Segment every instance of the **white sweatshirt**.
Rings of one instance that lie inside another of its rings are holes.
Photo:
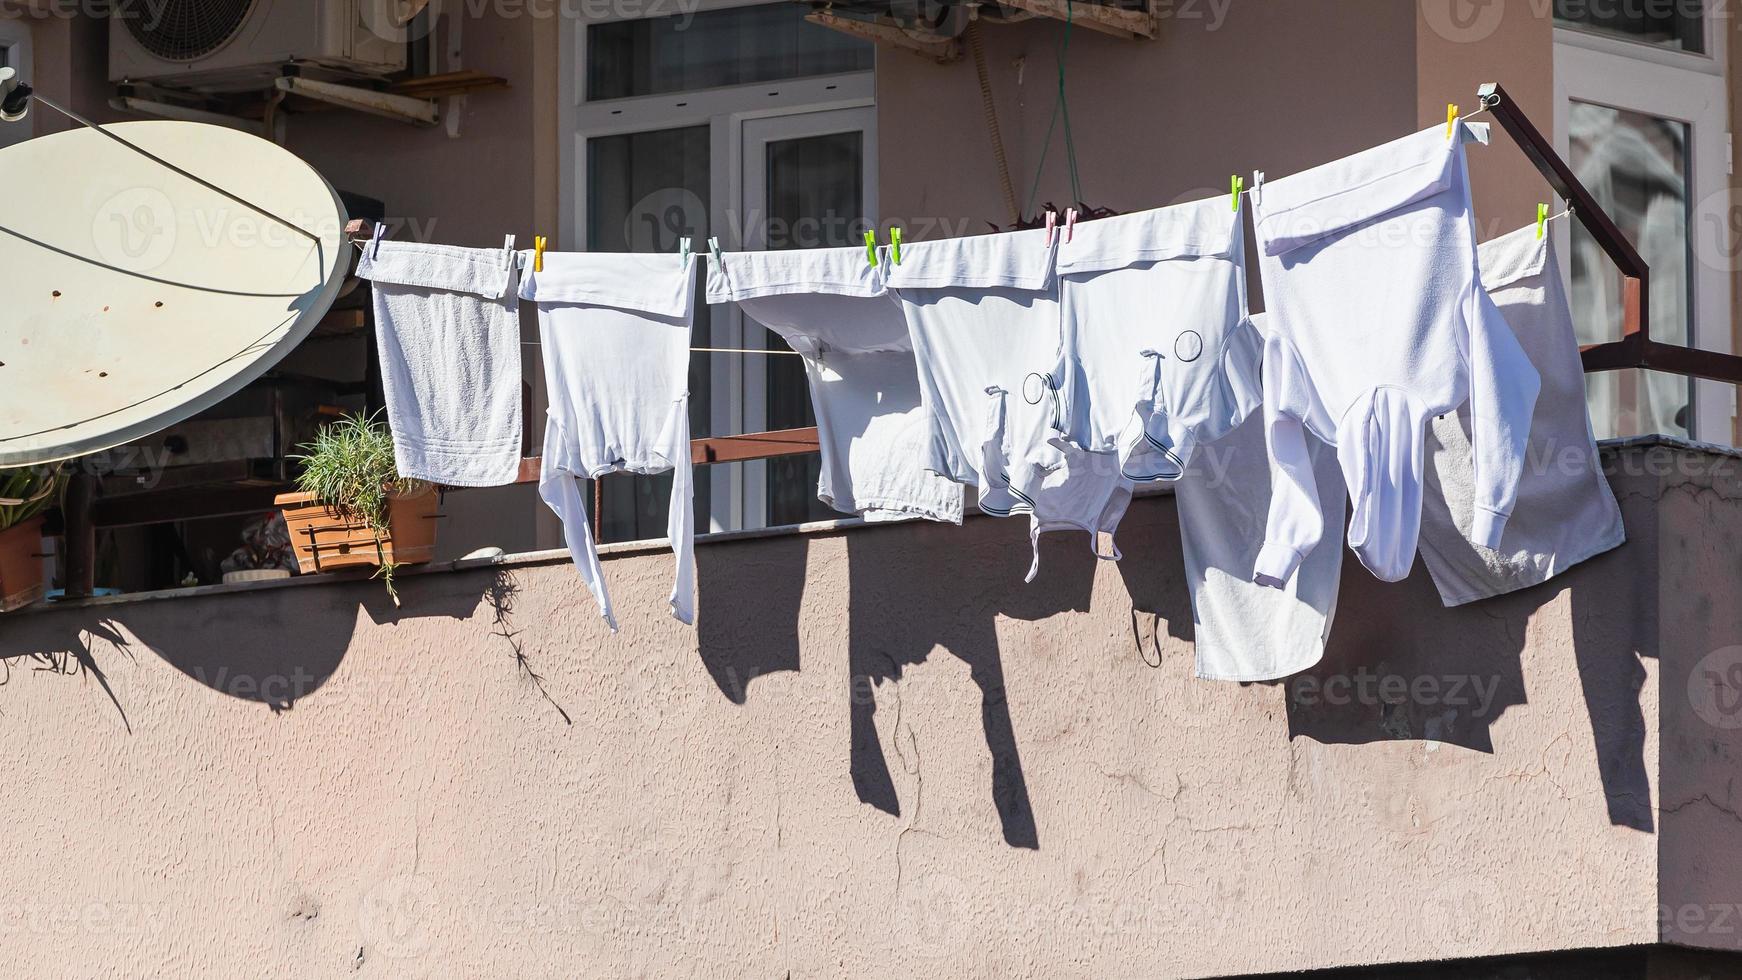
[[[1268,183],[1251,193],[1269,323],[1264,360],[1265,411],[1275,490],[1254,578],[1267,585],[1284,583],[1319,541],[1324,525],[1304,438],[1307,431],[1336,447],[1353,507],[1348,536],[1350,547],[1379,579],[1396,582],[1408,574],[1416,554],[1421,518],[1425,435],[1429,420],[1469,402],[1475,495],[1471,539],[1486,548],[1500,544],[1516,493],[1540,378],[1480,283],[1464,143],[1483,135],[1460,123],[1451,138],[1440,125],[1342,160]]]

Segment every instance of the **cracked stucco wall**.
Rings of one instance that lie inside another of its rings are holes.
[[[1609,455],[1632,540],[1544,587],[1456,610],[1441,609],[1425,576],[1382,586],[1350,562],[1330,652],[1308,686],[1194,682],[1172,500],[1140,499],[1121,531],[1123,563],[1096,563],[1073,537],[1047,542],[1040,581],[1025,587],[1026,532],[1015,522],[976,518],[963,527],[887,526],[703,544],[700,625],[692,632],[665,617],[669,553],[621,553],[605,563],[624,627],[612,638],[566,562],[406,576],[399,611],[373,582],[343,582],[38,611],[0,623],[10,839],[0,882],[0,958],[14,975],[361,976],[1193,976],[1657,942],[1662,906],[1710,918],[1669,938],[1694,946],[1736,945],[1711,919],[1740,900],[1733,735],[1727,716],[1688,700],[1689,667],[1736,636],[1738,461],[1675,447],[1631,447]]]

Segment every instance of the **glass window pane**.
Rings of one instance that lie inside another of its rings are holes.
[[[594,101],[873,69],[874,44],[807,22],[808,7],[788,2],[600,24],[587,27],[587,100]]]
[[[587,250],[605,252],[659,252],[677,255],[679,239],[706,240],[710,197],[710,127],[701,126],[591,138],[587,145]],[[604,478],[604,515],[594,517],[606,542],[664,537],[672,477],[668,474],[654,477],[615,475]],[[697,353],[690,359],[690,417],[692,437],[709,435],[710,355]],[[696,521],[701,528],[709,526],[710,482],[698,477],[695,489]],[[697,303],[692,345],[706,348],[710,330],[707,304]]]
[[[1653,340],[1686,345],[1691,335],[1691,244],[1688,233],[1688,125],[1640,113],[1574,101],[1569,110],[1570,163],[1576,174],[1651,267],[1650,329]],[[1586,376],[1593,427],[1599,438],[1652,433],[1687,435],[1691,384],[1683,377],[1647,372],[1604,372]],[[1580,223],[1572,222],[1571,305],[1581,344],[1619,340],[1622,334],[1622,279],[1618,270]]]
[[[766,146],[764,240],[768,249],[847,246],[868,227],[864,217],[864,133],[852,131],[769,142]],[[817,499],[816,490],[821,465],[818,456],[774,458],[767,463],[768,506],[767,519],[771,526],[840,517]],[[767,427],[772,430],[816,424],[803,364],[798,357],[768,357],[766,403]],[[765,329],[765,349],[790,350],[781,338]]]
[[[1705,53],[1705,21],[1703,0],[1555,0],[1554,11],[1557,24],[1642,43],[1699,54]]]

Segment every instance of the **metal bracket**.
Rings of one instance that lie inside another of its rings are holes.
[[[419,126],[429,127],[439,124],[441,117],[440,107],[432,100],[413,97],[295,76],[276,78],[274,85],[282,92]]]

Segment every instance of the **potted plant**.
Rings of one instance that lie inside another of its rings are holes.
[[[59,492],[64,483],[60,466],[0,470],[0,612],[10,611],[40,600],[44,594],[41,547],[42,512],[57,502]]]
[[[398,566],[428,562],[432,559],[438,498],[433,487],[421,481],[402,478],[396,470],[393,445],[387,428],[376,418],[356,414],[324,426],[313,442],[300,447],[305,454],[293,457],[304,465],[299,480],[300,492],[277,495],[275,502],[282,508],[300,570],[305,573],[374,564],[396,606],[400,602],[392,579]]]

